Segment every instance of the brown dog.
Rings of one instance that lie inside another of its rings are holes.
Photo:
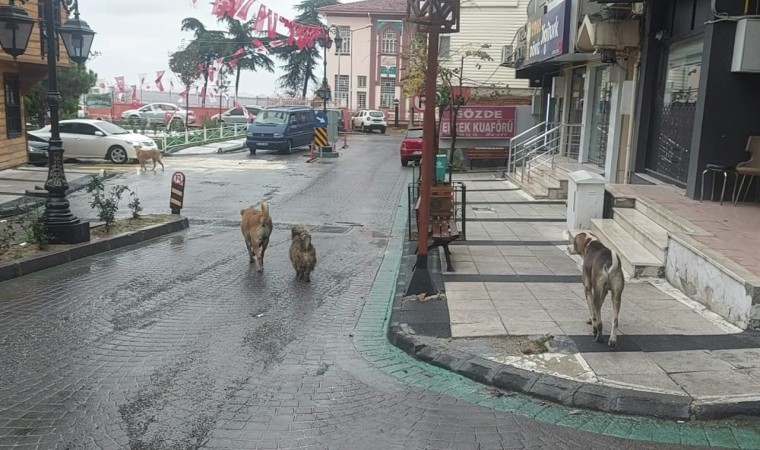
[[[160,164],[162,168],[162,171],[164,171],[164,166],[162,162],[162,156],[159,150],[154,149],[150,150],[142,150],[139,146],[136,150],[137,158],[139,162],[141,167],[141,171],[147,171],[146,164],[148,160],[153,160],[153,166],[152,170],[155,171],[156,163]]]
[[[295,270],[297,279],[303,279],[307,282],[310,282],[310,274],[314,269],[317,261],[316,252],[311,242],[312,239],[309,231],[305,226],[297,225],[292,228],[292,240],[290,250],[290,259]]]
[[[273,224],[269,212],[269,204],[265,200],[261,205],[261,210],[250,207],[241,210],[242,221],[241,222],[241,228],[249,255],[250,264],[256,262],[258,266],[258,271],[262,273],[264,266],[264,255],[268,245],[270,236],[273,229]]]
[[[614,318],[608,344],[613,349],[616,344],[622,294],[625,284],[624,277],[619,257],[614,250],[607,248],[594,236],[589,233],[582,232],[576,235],[573,247],[575,252],[583,257],[582,281],[591,319],[592,329],[597,342],[603,342],[603,325],[601,315],[601,309],[609,290],[611,294]]]

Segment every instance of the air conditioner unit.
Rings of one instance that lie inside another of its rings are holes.
[[[514,51],[514,46],[512,45],[505,45],[502,47],[501,60],[501,64],[504,65],[508,65],[510,62],[512,58]]]

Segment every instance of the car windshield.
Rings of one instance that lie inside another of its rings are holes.
[[[101,121],[94,124],[108,134],[115,135],[128,134],[130,132],[116,125],[109,122]]]
[[[255,117],[254,123],[261,124],[269,124],[273,125],[284,124],[287,122],[289,113],[286,111],[262,111]]]
[[[421,129],[409,129],[406,134],[406,138],[422,138],[423,136],[423,130]]]
[[[382,112],[378,111],[371,111],[369,114],[370,116],[375,117],[384,117],[384,115]]]

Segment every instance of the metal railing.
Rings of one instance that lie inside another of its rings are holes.
[[[165,131],[161,136],[152,136],[159,148],[163,153],[172,153],[191,146],[202,145],[245,137],[248,128],[248,124],[225,124],[223,123],[218,126],[190,130],[188,129],[181,131]]]
[[[529,182],[531,173],[540,167],[550,165],[553,170],[557,156],[577,157],[580,149],[580,141],[579,137],[582,124],[563,124],[544,122],[517,136],[522,138],[511,148],[509,172],[516,172],[517,167],[521,167],[520,181],[524,183],[526,175]]]

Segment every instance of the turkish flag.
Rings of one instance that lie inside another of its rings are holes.
[[[120,77],[115,77],[117,88],[120,93],[125,93],[126,89],[125,84],[125,77],[123,76],[118,76]]]
[[[158,71],[156,80],[154,82],[157,88],[160,92],[164,92],[164,87],[162,81],[162,79],[165,73],[165,71]]]

